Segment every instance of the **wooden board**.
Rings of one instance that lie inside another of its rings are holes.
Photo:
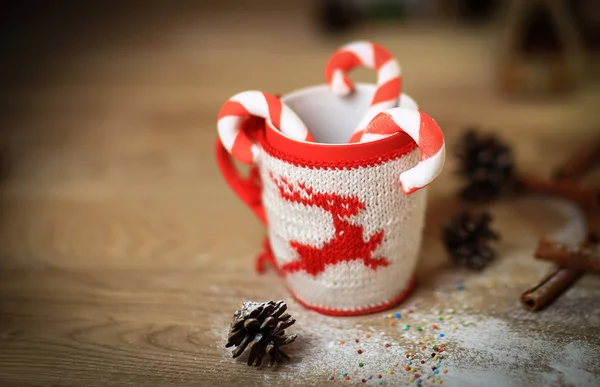
[[[531,258],[539,237],[565,223],[555,204],[536,201],[502,202],[492,206],[496,228],[503,236],[497,261],[480,275],[456,270],[448,263],[439,240],[439,226],[460,208],[454,194],[458,187],[451,158],[443,175],[430,189],[425,242],[418,270],[419,289],[398,309],[405,315],[394,327],[379,315],[346,319],[321,317],[290,303],[290,312],[299,320],[290,330],[301,336],[288,350],[293,362],[275,369],[252,369],[233,359],[223,346],[231,316],[244,300],[290,299],[281,281],[272,271],[260,277],[252,270],[265,230],[228,189],[216,169],[212,153],[217,109],[230,95],[249,88],[281,93],[322,82],[322,71],[329,54],[342,43],[364,36],[379,41],[399,56],[405,76],[404,88],[443,127],[450,148],[465,125],[480,124],[496,131],[514,147],[521,169],[546,175],[597,130],[598,84],[589,84],[573,98],[538,102],[502,100],[494,91],[493,31],[461,31],[454,28],[410,30],[391,25],[356,31],[353,36],[325,39],[314,32],[307,9],[301,5],[275,5],[267,12],[258,3],[225,9],[210,5],[163,10],[153,7],[120,13],[118,19],[97,20],[79,33],[65,34],[53,54],[48,48],[20,69],[25,78],[11,80],[15,87],[3,89],[3,176],[0,195],[0,386],[73,386],[326,385],[329,374],[338,379],[345,366],[353,384],[372,373],[382,373],[385,385],[405,385],[403,352],[414,347],[415,326],[423,323],[427,331],[440,314],[453,317],[438,324],[447,331],[448,374],[443,374],[444,385],[574,385],[600,384],[600,281],[587,276],[547,310],[534,315],[520,310],[519,293],[542,276],[550,265]],[[359,368],[352,338],[373,332],[365,367]],[[358,71],[357,79],[372,80],[372,73]],[[404,320],[414,326],[409,332],[400,329]],[[386,354],[383,340],[393,344]]]

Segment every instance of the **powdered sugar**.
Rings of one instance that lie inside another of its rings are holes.
[[[290,312],[298,322],[287,330],[299,335],[296,342],[285,348],[285,352],[292,358],[291,362],[274,367],[261,367],[255,372],[263,372],[265,385],[277,385],[285,381],[285,385],[301,385],[330,382],[327,377],[332,376],[339,383],[360,383],[364,378],[366,384],[374,385],[381,381],[383,385],[415,385],[415,374],[419,375],[422,385],[442,384],[453,386],[505,386],[571,384],[582,386],[600,385],[600,370],[597,351],[600,346],[600,337],[594,331],[587,337],[575,331],[580,339],[572,342],[573,332],[564,329],[583,318],[600,327],[600,316],[592,314],[559,318],[555,315],[541,314],[532,318],[530,313],[518,310],[510,315],[511,325],[502,318],[473,313],[468,307],[418,306],[429,302],[426,298],[414,297],[409,305],[392,312],[391,319],[378,315],[360,318],[361,324],[357,324],[357,319],[329,317],[310,312],[295,304],[290,304]],[[211,333],[223,350],[223,357],[235,367],[246,367],[243,357],[239,362],[231,359],[231,352],[224,348],[229,321],[216,322]],[[458,306],[465,292],[455,291],[445,299]],[[439,348],[444,343],[443,352],[438,352],[433,348]],[[393,316],[396,312],[402,313],[400,319]],[[437,373],[430,366],[438,364]],[[349,381],[341,373],[346,371]],[[414,355],[409,359],[405,356],[409,353]],[[405,324],[411,325],[404,331]]]

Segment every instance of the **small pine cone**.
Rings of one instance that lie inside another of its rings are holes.
[[[509,146],[502,142],[493,135],[478,135],[476,130],[468,129],[462,137],[456,150],[456,155],[459,161],[459,172],[467,179],[467,183],[461,190],[460,195],[466,202],[485,202],[497,198],[502,192],[514,179],[515,170],[513,154]]]
[[[233,358],[239,357],[247,347],[251,350],[248,360],[248,366],[254,365],[258,367],[262,362],[263,356],[268,355],[271,364],[290,358],[279,348],[296,340],[297,334],[285,335],[284,330],[296,322],[289,314],[285,313],[287,306],[283,301],[272,301],[261,303],[248,301],[243,304],[241,309],[235,312],[233,317],[226,347],[236,346],[233,352]]]
[[[483,212],[479,214],[475,215],[465,211],[455,216],[443,229],[443,241],[452,261],[458,265],[467,267],[472,269],[481,270],[494,259],[495,253],[489,245],[490,241],[499,239],[499,235],[489,228],[493,217],[487,212]]]

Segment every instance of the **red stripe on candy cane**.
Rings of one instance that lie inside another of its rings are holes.
[[[301,141],[315,141],[304,124],[296,114],[276,97],[260,91],[246,91],[237,94],[230,98],[221,108],[218,115],[218,133],[223,146],[238,160],[243,163],[248,164],[257,162],[260,155],[260,147],[251,140],[241,128],[242,120],[250,115],[263,118],[271,122],[275,128],[281,130],[283,134],[293,139]]]
[[[394,59],[390,52],[382,46],[376,43],[371,43],[373,44],[374,58],[374,66],[377,71],[388,61],[391,59]]]
[[[355,89],[352,81],[344,74],[355,68],[363,65],[361,58],[351,51],[344,51],[343,48],[334,53],[333,55],[326,64],[325,71],[325,75],[326,81],[330,86],[335,94],[340,95],[346,95]]]
[[[386,109],[398,106],[401,87],[401,72],[399,64],[386,48],[376,43],[364,41],[358,41],[346,45],[337,50],[328,61],[325,68],[325,76],[327,82],[334,93],[342,96],[347,95],[355,88],[351,80],[347,77],[346,73],[359,66],[376,70],[378,74],[377,89],[371,101],[366,115],[355,128],[355,132],[362,132],[376,114]],[[351,137],[351,142],[359,142],[362,134]]]
[[[401,84],[400,78],[394,78],[378,87],[372,99],[371,105],[379,104],[381,103],[385,103],[390,100],[390,96],[398,90],[400,90]]]
[[[263,95],[268,106],[270,117],[272,123],[275,128],[281,128],[281,124],[282,104],[280,100],[276,97],[272,95],[263,92]]]
[[[246,116],[250,114],[243,105],[238,102],[234,101],[228,100],[221,108],[218,115],[218,119],[227,116]]]
[[[420,111],[408,108],[392,108],[375,116],[368,125],[360,142],[372,141],[401,131],[407,133],[418,145],[420,152],[420,161],[416,166],[400,174],[400,182],[404,193],[408,195],[426,186],[436,179],[442,171],[445,161],[445,147],[443,134],[438,124],[428,115]]]

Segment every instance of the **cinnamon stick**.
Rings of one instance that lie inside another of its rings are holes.
[[[573,179],[578,178],[585,174],[590,168],[600,161],[600,139],[598,139],[579,150],[560,168],[554,173],[553,177],[556,179]]]
[[[582,206],[584,210],[591,209],[599,206],[600,194],[600,189],[579,184],[573,181],[567,180],[557,181],[540,179],[532,176],[523,176],[518,178],[517,182],[517,186],[522,189],[529,192],[539,194],[545,194],[560,197],[567,200],[572,201]]]
[[[585,271],[600,271],[600,261],[598,257],[597,245],[600,240],[600,190],[579,185],[575,180],[581,177],[595,164],[600,161],[600,139],[588,147],[577,152],[553,175],[554,180],[541,180],[533,177],[517,178],[517,186],[529,192],[554,195],[574,202],[579,205],[586,215],[586,222],[588,233],[586,245],[574,249],[543,237],[539,243],[535,254],[536,258],[554,262],[557,266],[535,286],[525,291],[521,297],[521,302],[524,308],[533,311],[543,308],[563,293],[582,276]]]
[[[546,238],[543,238],[538,245],[535,257],[539,259],[552,262],[562,267],[580,271],[594,272],[600,275],[600,257],[597,249],[591,246],[589,247],[582,246],[574,249]]]
[[[525,291],[521,297],[521,302],[524,308],[532,311],[536,311],[544,307],[558,297],[570,287],[575,282],[580,278],[583,273],[582,271],[575,270],[566,268],[556,267],[535,286]]]

